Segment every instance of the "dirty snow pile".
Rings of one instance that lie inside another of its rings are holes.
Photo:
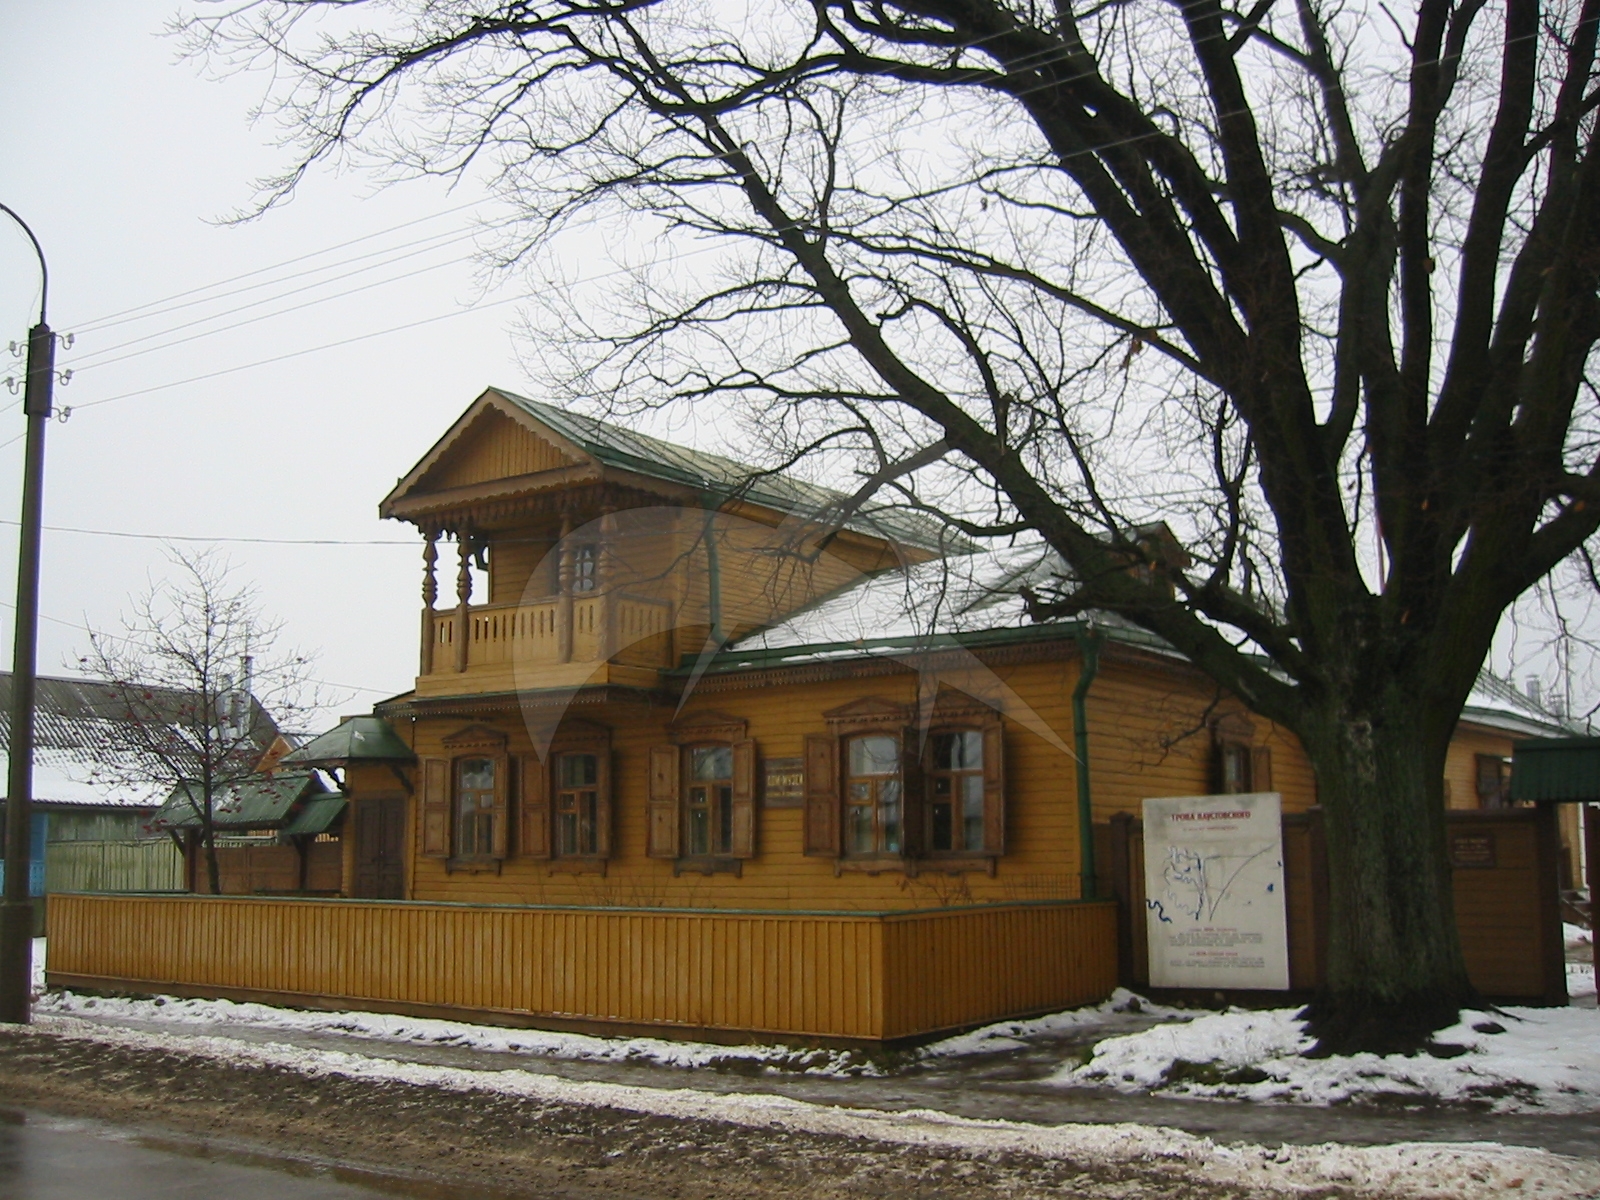
[[[1436,1051],[1413,1056],[1362,1054],[1314,1059],[1300,1057],[1313,1044],[1294,1008],[1262,1011],[1229,1010],[1100,1041],[1087,1062],[1060,1069],[1050,1081],[1058,1084],[1111,1086],[1119,1090],[1205,1097],[1326,1104],[1373,1098],[1479,1102],[1499,1112],[1580,1112],[1600,1110],[1600,1012],[1592,1008],[1511,1007],[1490,1012],[1462,1012],[1462,1022],[1435,1035]]]
[[[1563,929],[1567,961],[1566,965],[1568,994],[1574,1001],[1582,1003],[1596,995],[1596,983],[1592,954],[1593,936],[1590,930],[1578,925],[1564,924]]]
[[[1054,1013],[1036,1018],[998,1022],[930,1044],[920,1051],[921,1057],[934,1058],[1001,1052],[1026,1047],[1031,1040],[1080,1034],[1087,1037],[1101,1031],[1115,1032],[1118,1025],[1136,1024],[1142,1027],[1152,1020],[1187,1021],[1196,1015],[1194,1011],[1161,1005],[1120,986],[1102,1003]]]
[[[513,1096],[545,1104],[593,1106],[665,1117],[878,1141],[887,1146],[938,1147],[975,1155],[1019,1154],[1081,1163],[1119,1163],[1141,1168],[1181,1188],[1185,1180],[1235,1184],[1255,1195],[1365,1195],[1386,1200],[1488,1200],[1508,1194],[1540,1198],[1600,1196],[1600,1163],[1533,1149],[1486,1143],[1403,1143],[1376,1146],[1223,1144],[1174,1129],[1125,1123],[1045,1125],[967,1118],[926,1110],[898,1112],[840,1107],[773,1095],[643,1087],[516,1070],[480,1070],[404,1062],[331,1050],[242,1042],[230,1037],[186,1036],[101,1025],[66,1016],[51,1016],[20,1034],[86,1039],[98,1043],[200,1056],[243,1065],[271,1065],[311,1075],[331,1075]]]
[[[878,1068],[864,1057],[844,1051],[769,1045],[721,1045],[643,1037],[604,1037],[530,1029],[518,1029],[360,1011],[305,1011],[253,1003],[160,996],[152,998],[108,998],[63,991],[44,994],[35,1003],[36,1012],[120,1022],[197,1029],[235,1028],[361,1038],[376,1041],[446,1046],[458,1049],[583,1061],[643,1062],[680,1067],[702,1067],[737,1062],[790,1072],[836,1075],[878,1074]]]

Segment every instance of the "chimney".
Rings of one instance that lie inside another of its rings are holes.
[[[1526,695],[1536,707],[1541,705],[1541,683],[1539,677],[1529,675],[1526,679]]]

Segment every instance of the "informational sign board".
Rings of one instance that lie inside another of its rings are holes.
[[[1243,794],[1150,799],[1143,800],[1144,846],[1149,974],[1152,987],[1227,989],[1288,989],[1289,983],[1280,795],[1276,793]]]
[[[799,757],[765,758],[764,763],[763,806],[769,808],[800,807],[804,800],[804,782],[803,759]]]

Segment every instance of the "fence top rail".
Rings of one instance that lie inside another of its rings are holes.
[[[62,892],[52,893],[52,898],[69,898],[100,902],[135,900],[213,904],[295,904],[382,907],[408,909],[434,909],[545,912],[647,916],[652,915],[682,915],[711,918],[736,916],[770,918],[798,917],[843,920],[886,920],[996,912],[1085,907],[1113,907],[1115,899],[1079,899],[997,902],[967,905],[885,910],[748,909],[699,907],[503,904],[446,901],[380,900],[320,896],[256,895],[206,895],[153,891],[93,892]]]

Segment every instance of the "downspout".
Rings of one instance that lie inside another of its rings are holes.
[[[1096,871],[1086,703],[1087,695],[1098,674],[1102,637],[1089,626],[1080,628],[1074,636],[1080,654],[1080,674],[1072,695],[1072,710],[1075,744],[1080,857],[1081,870],[1080,899],[1092,899],[1097,896]]]
[[[719,650],[724,640],[720,586],[720,564],[716,541],[715,518],[718,508],[715,498],[709,491],[703,494],[702,502],[706,513],[704,533],[707,553],[709,638]]]

